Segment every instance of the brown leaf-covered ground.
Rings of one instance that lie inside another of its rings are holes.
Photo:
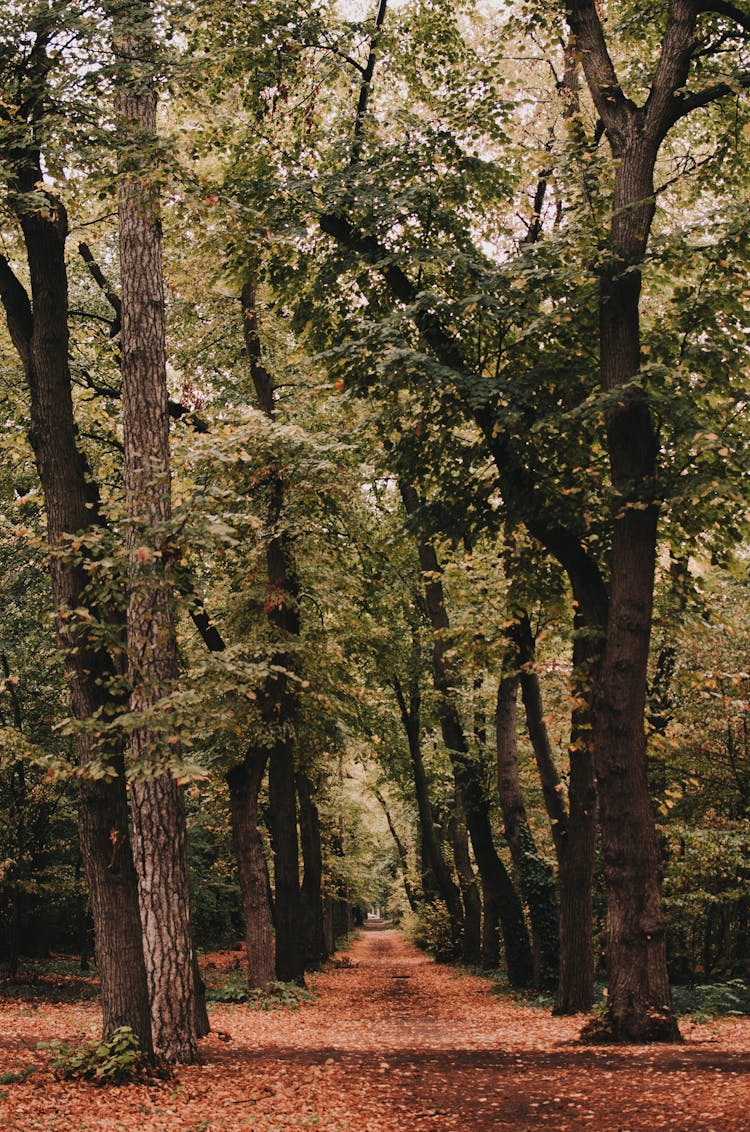
[[[334,1132],[412,1132],[495,1129],[618,1132],[746,1132],[750,1125],[750,1020],[727,1020],[706,1025],[683,1024],[684,1045],[663,1047],[589,1047],[576,1043],[583,1019],[552,1019],[548,1013],[493,994],[490,983],[435,964],[408,944],[398,931],[366,931],[353,947],[347,964],[335,966],[314,979],[317,1000],[294,1011],[261,1012],[240,1004],[214,1008],[211,1018],[214,1031],[203,1043],[204,1065],[181,1068],[172,1080],[143,1085],[100,1088],[89,1084],[57,1082],[46,1067],[49,1054],[36,1048],[40,1039],[97,1037],[97,1003],[63,1004],[5,1001],[0,1006],[0,1075],[37,1065],[27,1079],[0,1086],[0,1129],[4,1132],[109,1132],[266,1132],[310,1128]]]

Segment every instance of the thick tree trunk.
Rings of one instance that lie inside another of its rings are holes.
[[[302,772],[297,772],[300,838],[304,870],[301,890],[303,955],[306,970],[314,971],[319,970],[328,957],[323,922],[322,887],[323,868],[319,812],[315,804],[313,786],[308,776]]]
[[[123,434],[125,457],[125,490],[129,519],[130,591],[128,609],[128,672],[131,685],[130,711],[144,718],[131,732],[131,757],[138,778],[131,786],[134,846],[155,1054],[169,1062],[191,1063],[198,1059],[196,987],[189,917],[185,821],[182,791],[168,767],[179,762],[179,740],[148,721],[160,711],[160,701],[171,692],[178,676],[174,600],[169,568],[170,553],[167,530],[171,517],[170,459],[162,262],[158,192],[147,182],[148,144],[156,138],[156,98],[148,62],[152,52],[150,5],[112,4],[115,41],[123,63],[117,85],[116,108],[123,130],[136,132],[141,155],[137,170],[124,177],[119,188],[119,234],[122,301]]]
[[[551,868],[540,856],[529,824],[520,784],[516,727],[517,702],[520,677],[515,672],[502,677],[498,688],[496,718],[497,768],[498,789],[506,836],[519,883],[529,911],[534,949],[534,982],[540,989],[555,990],[558,982],[559,954],[559,917],[555,893],[555,879]]]
[[[266,751],[252,751],[242,763],[233,767],[226,776],[229,789],[232,835],[243,907],[249,986],[267,989],[274,980],[275,965],[273,920],[269,900],[268,872],[258,825],[258,797],[266,767],[268,755]]]
[[[614,1035],[632,1041],[678,1038],[666,966],[666,922],[661,891],[662,869],[647,781],[645,719],[648,656],[652,612],[658,509],[653,498],[657,445],[645,395],[637,391],[608,413],[607,432],[613,486],[617,495],[613,520],[609,622],[600,677],[596,691],[593,729],[605,875],[608,889],[607,966],[609,977],[608,1011]],[[633,159],[623,155],[616,174],[612,248],[614,261],[602,269],[600,319],[602,384],[607,391],[631,382],[640,368],[639,303],[641,276],[634,263],[640,259],[653,212],[653,185],[650,177],[655,157],[644,150]]]
[[[28,258],[31,300],[5,259],[0,255],[0,292],[11,337],[21,359],[30,393],[31,411],[30,435],[45,501],[57,643],[63,655],[73,717],[79,721],[88,720],[108,702],[107,682],[113,671],[111,659],[89,642],[83,625],[67,612],[90,605],[86,572],[65,552],[65,538],[90,529],[99,522],[94,488],[87,482],[85,461],[77,446],[68,357],[68,292],[65,253],[68,220],[61,202],[51,197],[41,208],[24,203],[43,181],[40,152],[33,146],[19,158],[13,189]],[[126,792],[120,755],[95,746],[90,735],[80,732],[74,741],[82,774],[79,791],[79,828],[82,856],[91,899],[95,931],[95,952],[100,978],[104,1038],[121,1026],[130,1026],[145,1051],[151,1053],[150,1017],[143,959],[136,882],[129,836]],[[43,105],[45,45],[41,37],[34,50],[40,68],[39,105]],[[108,764],[112,776],[91,778],[86,769],[93,764]]]
[[[294,757],[293,745],[280,741],[271,749],[269,767],[270,826],[274,860],[276,948],[276,976],[279,981],[304,985],[304,960],[302,942],[302,908],[299,875],[299,858]]]

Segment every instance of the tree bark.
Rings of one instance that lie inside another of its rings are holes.
[[[65,549],[69,537],[93,529],[100,523],[95,490],[87,478],[86,463],[77,445],[68,356],[68,285],[65,258],[68,219],[61,201],[51,197],[42,204],[27,205],[29,197],[43,181],[41,152],[36,137],[45,104],[46,38],[40,31],[28,58],[33,80],[37,85],[38,103],[29,110],[29,148],[20,154],[8,188],[9,202],[19,220],[25,243],[31,286],[31,298],[4,258],[0,255],[0,292],[12,341],[21,359],[30,395],[31,424],[30,435],[45,501],[57,645],[63,655],[73,717],[82,723],[103,708],[115,709],[106,687],[113,670],[111,658],[88,640],[85,624],[68,613],[91,605],[86,572]],[[120,753],[99,747],[88,732],[79,731],[74,741],[81,774],[79,793],[79,837],[94,919],[94,946],[100,980],[104,1038],[123,1025],[132,1028],[143,1050],[151,1054],[150,1016],[143,958],[136,882],[128,827],[127,798]],[[86,773],[93,764],[105,764],[115,773],[103,779]]]
[[[647,394],[638,381],[641,362],[640,305],[641,271],[655,208],[653,175],[659,147],[671,126],[686,110],[682,95],[689,72],[698,7],[687,0],[671,0],[658,64],[647,101],[639,108],[622,92],[594,0],[570,3],[568,18],[582,55],[584,72],[614,157],[614,175],[612,213],[604,260],[599,271],[599,325],[601,382],[604,392],[624,391],[607,412],[606,430],[612,487],[614,492],[608,629],[594,703],[593,732],[602,833],[602,846],[608,895],[607,962],[609,977],[608,1017],[614,1037],[628,1041],[675,1040],[679,1035],[673,1011],[666,962],[666,923],[661,890],[662,870],[646,775],[645,711],[658,515],[656,480],[658,445]]]
[[[111,4],[115,42],[121,61],[116,90],[116,109],[123,132],[136,137],[139,156],[120,182],[118,210],[121,281],[124,473],[129,525],[128,673],[131,686],[130,711],[141,718],[130,734],[131,755],[137,778],[131,785],[133,833],[154,1050],[166,1062],[192,1063],[198,1060],[196,986],[189,916],[185,819],[182,791],[169,768],[180,762],[179,737],[168,733],[163,704],[177,680],[176,630],[168,529],[171,518],[171,491],[163,281],[158,190],[148,181],[149,146],[156,138],[156,96],[149,64],[153,50],[150,5]]]
[[[267,990],[273,981],[275,969],[273,920],[269,900],[268,870],[258,825],[258,798],[267,763],[268,752],[252,751],[243,762],[232,767],[226,776],[229,789],[233,845],[236,859],[243,907],[249,986]]]
[[[313,785],[306,773],[297,771],[297,787],[299,806],[300,839],[304,869],[301,889],[303,954],[306,970],[314,971],[319,970],[328,957],[323,924],[322,885],[323,867],[321,841],[320,818],[314,799]]]

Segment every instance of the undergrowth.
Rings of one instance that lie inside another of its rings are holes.
[[[300,1006],[314,1001],[314,994],[308,989],[293,983],[273,982],[267,990],[249,987],[243,972],[239,970],[226,975],[219,983],[207,986],[206,997],[208,1002],[227,1003],[238,1003],[246,1005],[253,1009],[262,1010],[296,1009]]]
[[[39,1048],[51,1050],[50,1067],[57,1078],[63,1080],[83,1080],[102,1085],[119,1085],[143,1081],[162,1074],[157,1072],[148,1056],[141,1048],[137,1037],[130,1027],[124,1026],[114,1031],[110,1038],[91,1044],[71,1045],[57,1039],[39,1044]]]

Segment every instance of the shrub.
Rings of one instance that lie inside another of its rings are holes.
[[[125,1084],[143,1080],[154,1075],[155,1070],[148,1056],[141,1048],[137,1037],[130,1027],[124,1026],[114,1031],[111,1037],[93,1044],[72,1046],[57,1040],[47,1043],[40,1043],[40,1048],[49,1048],[53,1054],[50,1064],[56,1078],[67,1080],[86,1080],[103,1085]]]
[[[402,925],[408,936],[415,945],[433,955],[438,961],[445,962],[458,958],[458,950],[452,933],[449,913],[444,903],[438,902],[422,905],[417,913],[411,913],[405,916]]]

